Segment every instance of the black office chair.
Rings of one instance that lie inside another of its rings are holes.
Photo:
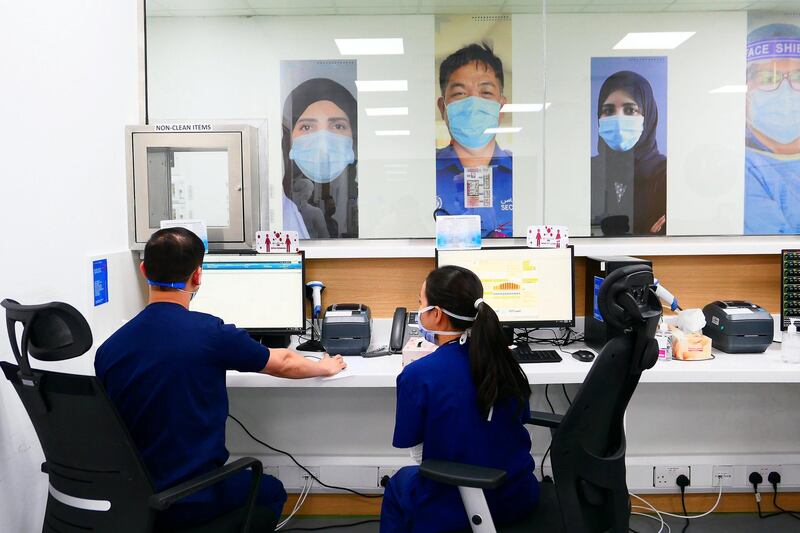
[[[2,371],[15,388],[34,426],[45,455],[42,471],[49,477],[49,490],[43,528],[46,533],[85,533],[89,531],[125,533],[159,532],[158,513],[183,498],[248,468],[253,472],[248,500],[245,506],[201,526],[179,530],[191,533],[273,531],[276,518],[267,510],[254,505],[262,473],[262,464],[254,458],[243,458],[156,494],[148,473],[122,421],[96,377],[67,374],[31,368],[28,356],[44,361],[59,361],[81,356],[92,346],[92,335],[88,323],[76,309],[65,303],[56,302],[40,305],[25,305],[6,299],[0,303],[6,310],[6,320],[10,342],[17,365],[1,362]],[[23,323],[21,345],[17,343],[16,322]]]
[[[651,288],[654,280],[651,268],[645,265],[633,265],[612,272],[603,282],[598,295],[598,307],[608,326],[622,333],[609,340],[599,354],[565,415],[531,412],[529,424],[550,428],[553,435],[551,453],[554,483],[541,483],[540,506],[523,521],[496,529],[482,490],[500,487],[507,474],[501,470],[434,460],[424,460],[419,468],[422,475],[442,483],[458,486],[474,533],[509,533],[538,531],[579,533],[600,532],[627,533],[629,529],[630,503],[626,482],[625,457],[626,446],[623,419],[626,408],[644,370],[651,368],[657,362],[658,350],[654,337],[662,311],[660,302]]]

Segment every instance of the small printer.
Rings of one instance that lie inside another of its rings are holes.
[[[757,305],[744,301],[716,301],[706,305],[703,309],[706,321],[703,333],[712,339],[712,347],[727,353],[763,353],[772,342],[774,330],[773,318],[769,312]]]
[[[347,355],[360,355],[366,352],[371,340],[371,314],[368,306],[361,304],[334,304],[327,308],[322,321],[321,341],[327,352],[332,355],[336,354]]]

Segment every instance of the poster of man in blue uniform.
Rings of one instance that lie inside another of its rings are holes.
[[[800,25],[786,23],[787,16],[780,16],[780,22],[765,21],[763,14],[755,13],[750,16],[747,52],[747,85],[744,234],[800,234]]]
[[[502,149],[495,136],[504,130],[500,126],[501,109],[507,101],[503,61],[495,52],[495,48],[486,40],[469,43],[446,55],[439,65],[438,80],[441,93],[437,101],[438,112],[447,129],[446,144],[436,150],[436,207],[439,214],[460,215],[467,214],[481,216],[481,237],[513,237],[513,216],[512,155],[510,151]],[[462,36],[460,25],[448,21],[452,27],[446,32],[440,23],[437,35],[437,52],[441,47],[439,42],[450,42],[455,38],[442,35],[451,31]],[[502,22],[492,30],[501,31],[510,38],[510,24]],[[476,24],[470,19],[463,24]]]

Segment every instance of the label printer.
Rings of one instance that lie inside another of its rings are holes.
[[[327,307],[322,323],[321,341],[327,352],[332,355],[338,354],[345,355],[361,355],[367,351],[371,338],[371,316],[369,307],[362,304],[335,304]]]
[[[760,306],[744,301],[715,301],[702,308],[706,321],[706,325],[703,329],[703,333],[712,339],[712,347],[728,353],[760,353],[765,351],[773,341],[774,326],[771,314]]]

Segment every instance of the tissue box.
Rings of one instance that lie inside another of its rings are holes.
[[[256,249],[257,253],[296,253],[299,248],[299,244],[298,233],[294,231],[285,231],[271,230],[269,231],[260,231],[256,232]]]
[[[534,248],[559,248],[566,247],[569,243],[569,232],[567,226],[536,225],[528,227],[527,236],[527,246]]]
[[[403,348],[402,351],[402,365],[405,366],[419,359],[428,355],[437,349],[436,345],[427,341],[420,337],[411,337]]]

